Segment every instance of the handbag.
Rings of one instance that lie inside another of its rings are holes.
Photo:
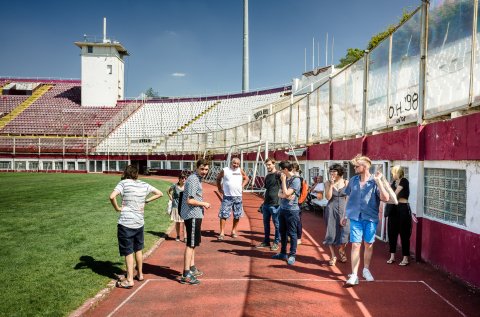
[[[390,204],[398,205],[398,200],[396,195],[392,188],[384,176],[382,174],[381,180],[383,184],[389,195],[389,197],[388,201],[385,201],[385,203]]]

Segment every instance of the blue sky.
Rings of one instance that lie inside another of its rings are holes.
[[[103,16],[107,17],[107,36],[121,42],[131,55],[126,58],[126,96],[134,97],[151,87],[162,96],[189,96],[241,91],[242,79],[243,9],[243,0],[172,0],[60,1],[46,0],[42,1],[11,1],[0,10],[0,24],[2,32],[2,48],[0,52],[0,76],[33,77],[80,78],[80,50],[72,42],[82,40],[84,34],[101,38],[103,30]],[[328,31],[330,42],[334,35],[334,64],[346,53],[347,48],[365,48],[371,36],[383,30],[390,24],[396,24],[405,8],[411,10],[420,5],[420,0],[345,0],[341,1],[313,0],[249,0],[250,28],[250,90],[279,86],[290,83],[292,78],[301,76],[304,69],[304,51],[307,47],[307,69],[312,69],[312,38],[315,38],[315,67],[318,59],[316,42],[320,42],[320,65],[325,66],[325,38]],[[329,63],[331,58],[329,45]]]

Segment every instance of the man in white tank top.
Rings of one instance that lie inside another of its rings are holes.
[[[227,167],[222,170],[217,177],[216,182],[218,190],[223,196],[219,213],[220,223],[220,234],[218,237],[219,241],[224,239],[224,232],[226,220],[230,217],[232,209],[234,215],[232,231],[232,237],[236,239],[237,235],[236,229],[238,225],[240,217],[243,215],[242,197],[243,189],[248,183],[248,178],[244,171],[240,167],[240,158],[232,158],[230,167]]]

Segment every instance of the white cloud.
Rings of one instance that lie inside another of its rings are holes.
[[[174,72],[176,73],[172,73],[171,76],[174,77],[184,77],[187,75],[184,73]]]

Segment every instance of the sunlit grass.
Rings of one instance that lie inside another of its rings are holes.
[[[0,297],[0,316],[64,316],[81,305],[86,299],[92,297],[110,281],[114,274],[123,271],[123,258],[119,256],[116,234],[117,215],[107,198],[120,179],[119,175],[65,174],[28,174],[0,173],[0,238],[2,249],[0,259],[0,278],[2,282],[2,289]],[[145,213],[145,250],[149,249],[159,238],[169,225],[169,218],[165,211],[167,199],[162,198],[146,206]],[[158,180],[148,179],[147,182],[158,188],[165,194],[169,184]]]

